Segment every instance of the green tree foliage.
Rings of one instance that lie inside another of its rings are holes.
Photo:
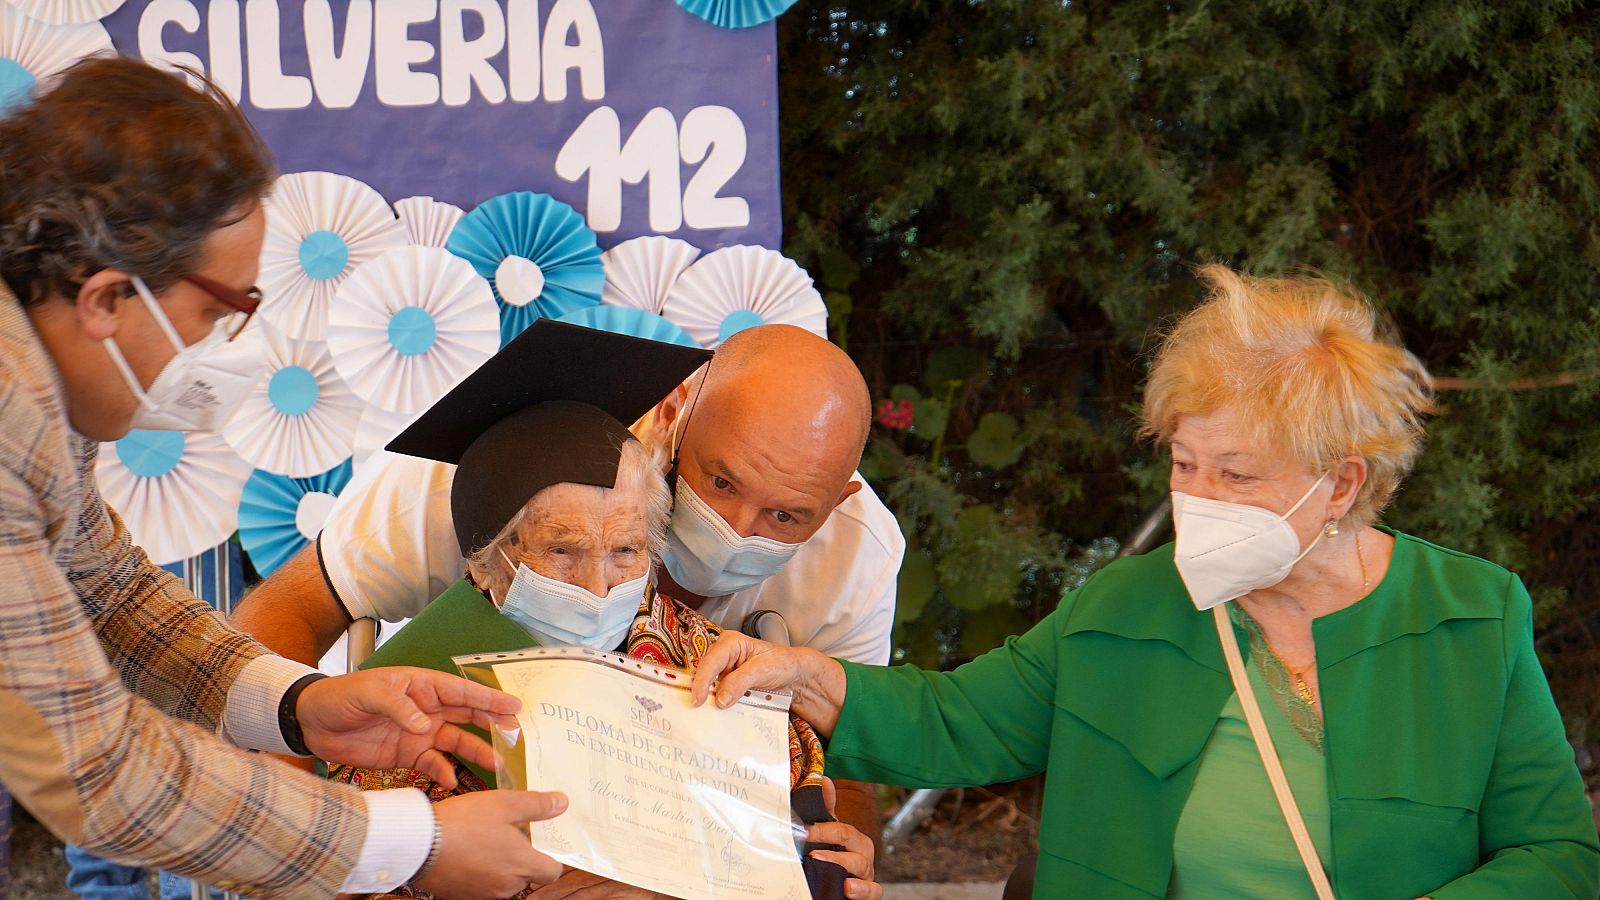
[[[1131,436],[1153,328],[1199,299],[1190,266],[1214,259],[1263,275],[1310,267],[1354,284],[1375,298],[1447,388],[1418,470],[1386,516],[1390,524],[1522,571],[1539,604],[1540,647],[1570,719],[1600,715],[1600,502],[1600,195],[1596,179],[1600,16],[1573,3],[1359,0],[1251,3],[1001,0],[875,2],[804,0],[779,21],[787,250],[821,278],[836,328],[881,400],[909,401],[910,427],[878,426],[866,470],[900,518],[911,545],[902,579],[900,644],[911,659],[933,663],[980,651],[1048,610],[1061,593],[1103,561],[1165,489],[1165,461]]]

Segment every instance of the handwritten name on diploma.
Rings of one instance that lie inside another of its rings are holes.
[[[709,816],[693,816],[681,808],[675,807],[660,799],[654,799],[645,811],[652,816],[665,821],[687,826],[694,825],[710,831],[726,832],[727,828]],[[637,811],[645,801],[635,794],[620,790],[610,780],[594,778],[589,781],[589,792],[596,797]],[[628,791],[649,787],[630,780],[628,784]],[[675,794],[673,799],[681,801],[686,798]]]

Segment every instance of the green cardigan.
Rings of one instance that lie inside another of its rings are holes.
[[[1573,755],[1532,645],[1530,600],[1518,577],[1498,566],[1397,533],[1393,560],[1384,581],[1364,601],[1315,621],[1332,837],[1331,879],[1339,898],[1595,898],[1600,891],[1600,845]],[[1034,629],[951,673],[846,664],[847,698],[827,751],[829,775],[913,786],[982,785],[1047,771],[1035,897],[1130,898],[1166,895],[1172,869],[1174,832],[1206,742],[1232,689],[1210,614],[1193,609],[1166,547],[1116,562],[1092,577]]]

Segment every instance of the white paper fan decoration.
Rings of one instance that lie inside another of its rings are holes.
[[[407,246],[406,230],[377,191],[356,179],[325,172],[302,172],[280,176],[265,203],[267,229],[261,256],[259,283],[266,298],[259,314],[294,339],[322,341],[329,308],[339,285],[359,266],[385,251]]]
[[[77,61],[91,55],[114,52],[112,42],[105,28],[97,22],[82,24],[52,24],[32,18],[8,3],[0,2],[0,117],[30,99],[36,91],[48,88],[54,77]]]
[[[760,324],[788,324],[803,327],[826,339],[827,308],[808,274],[791,260],[778,252],[757,246],[738,245],[713,251],[690,266],[674,283],[660,314],[684,329],[705,347],[715,348],[735,332]]]
[[[292,478],[307,478],[327,471],[351,455],[356,430],[364,405],[339,376],[324,343],[294,340],[265,322],[247,339],[263,341],[264,377],[241,404],[239,411],[223,428],[223,435],[238,454],[255,467]]]
[[[101,444],[95,472],[103,499],[126,521],[134,540],[158,566],[193,557],[225,541],[237,527],[238,503],[252,467],[232,450],[220,436],[208,433],[133,430],[121,440]]]
[[[500,343],[500,316],[490,287],[469,263],[440,248],[416,246],[389,251],[362,265],[340,287],[329,315],[327,344],[340,374],[355,393],[381,408],[405,414],[424,410],[496,352]]]
[[[414,245],[444,248],[451,231],[465,213],[460,207],[425,196],[414,196],[395,202],[394,208],[407,233],[409,242]]]
[[[125,0],[9,0],[10,4],[35,20],[52,24],[79,24],[95,22],[109,15],[122,6]]]
[[[387,443],[418,418],[422,413],[397,413],[374,406],[369,406],[363,411],[356,433],[352,464],[358,469],[374,453],[384,448]]]
[[[700,250],[685,241],[662,236],[644,236],[622,242],[601,255],[606,281],[602,291],[602,304],[636,308],[650,313],[659,314],[671,288],[680,276],[700,254]]]

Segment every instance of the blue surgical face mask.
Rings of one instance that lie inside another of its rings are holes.
[[[516,573],[500,610],[545,645],[571,645],[611,651],[621,642],[644,600],[649,584],[649,573],[614,586],[605,597],[600,597],[583,588],[543,576],[523,564],[513,564],[501,549],[501,554]]]
[[[781,570],[801,546],[756,536],[742,537],[682,480],[677,479],[674,508],[661,561],[678,585],[703,597],[717,597],[754,587]]]

